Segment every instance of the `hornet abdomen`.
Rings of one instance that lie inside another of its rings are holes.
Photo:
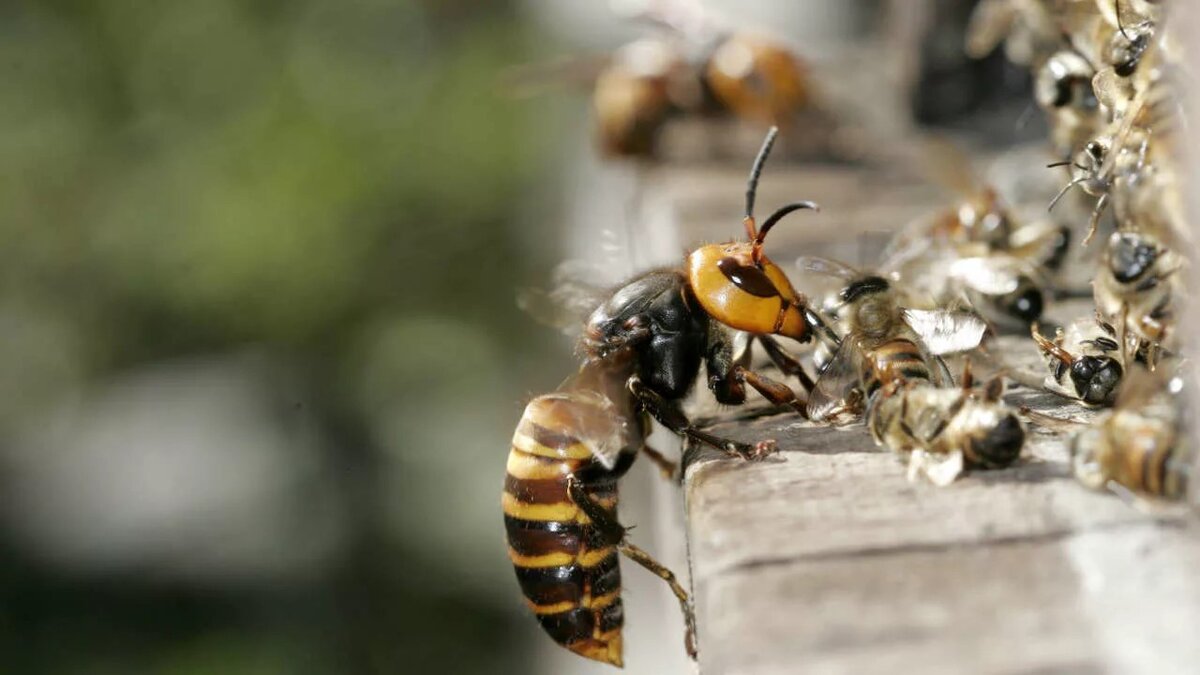
[[[502,499],[510,555],[523,595],[545,631],[559,644],[584,657],[620,666],[622,662],[622,639],[623,611],[616,537],[597,528],[571,497],[567,481],[573,478],[591,500],[616,516],[617,481],[637,454],[620,449],[606,458],[613,460],[611,466],[593,450],[597,433],[611,439],[625,438],[624,429],[596,429],[612,422],[607,412],[598,409],[597,400],[567,392],[539,396],[528,405],[513,438]]]

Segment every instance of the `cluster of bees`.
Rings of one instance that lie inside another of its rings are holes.
[[[642,453],[670,477],[677,467],[645,442],[651,418],[687,440],[751,462],[777,451],[773,440],[746,443],[714,435],[692,423],[682,404],[700,381],[720,404],[742,405],[750,388],[778,407],[818,424],[864,423],[877,444],[905,458],[910,476],[945,485],[966,471],[1004,468],[1019,459],[1031,424],[1069,427],[1074,471],[1082,483],[1163,498],[1182,497],[1193,462],[1183,426],[1180,346],[1174,322],[1188,243],[1175,149],[1182,122],[1171,79],[1177,52],[1164,29],[1164,8],[1146,0],[982,0],[968,38],[968,50],[990,49],[1002,42],[1036,73],[1036,102],[1046,111],[1065,186],[1049,206],[1053,209],[1074,186],[1097,201],[1089,208],[1063,201],[1055,219],[1020,222],[993,189],[973,184],[960,203],[899,230],[874,270],[860,270],[827,258],[803,257],[797,271],[827,280],[836,289],[824,296],[798,293],[785,270],[763,252],[767,236],[785,217],[819,206],[802,200],[780,206],[760,223],[754,214],[758,181],[780,130],[773,125],[752,165],[746,187],[742,240],[698,246],[676,268],[650,270],[592,299],[579,343],[581,368],[557,389],[530,400],[513,436],[502,501],[511,559],[528,606],[553,640],[580,656],[621,666],[623,613],[618,559],[622,554],[665,580],[679,600],[686,627],[685,648],[695,658],[695,624],[688,595],[672,572],[630,542],[617,515],[618,482]],[[731,32],[714,38],[698,60],[670,60],[652,76],[628,70],[619,59],[595,86],[602,149],[619,154],[647,152],[668,116],[687,110],[672,93],[680,79],[699,84],[701,97],[753,122],[782,123],[806,104],[797,58],[778,47],[755,51],[756,39]],[[970,357],[993,361],[987,341],[1004,331],[1029,332],[1047,364],[1043,388],[1088,406],[1113,408],[1088,424],[1014,408],[1005,401],[1005,368],[977,384]],[[1095,264],[1095,311],[1046,337],[1038,324],[1067,263],[1072,219],[1087,227],[1086,244],[1108,215],[1116,225]],[[722,48],[739,44],[743,96],[731,95]],[[803,391],[751,367],[754,346]],[[778,338],[810,345],[815,375]],[[944,358],[963,355],[957,382]]]

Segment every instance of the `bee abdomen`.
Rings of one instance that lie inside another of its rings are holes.
[[[924,356],[914,343],[904,338],[896,338],[881,345],[872,351],[873,372],[867,385],[867,396],[873,395],[880,386],[884,378],[901,378],[907,381],[931,380],[932,376]]]
[[[1146,452],[1142,458],[1141,467],[1141,489],[1148,494],[1170,499],[1182,499],[1185,495],[1188,482],[1188,466],[1177,457],[1178,447],[1168,447]]]

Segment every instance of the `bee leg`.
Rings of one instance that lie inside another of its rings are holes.
[[[1062,418],[1044,413],[1034,410],[1027,406],[1020,406],[1019,411],[1024,418],[1037,425],[1053,431],[1070,432],[1076,431],[1088,424],[1070,419]]]
[[[811,392],[814,387],[814,381],[810,378],[800,362],[784,350],[773,337],[759,334],[757,338],[760,342],[773,363],[786,375],[792,375],[797,377],[806,391]]]
[[[672,571],[658,562],[646,552],[626,540],[627,528],[620,523],[614,512],[599,505],[589,496],[577,478],[569,476],[567,480],[568,493],[578,508],[583,511],[605,538],[607,545],[613,545],[624,555],[661,578],[667,583],[679,602],[685,625],[685,648],[689,656],[694,660],[697,655],[695,640],[695,620],[689,596],[680,584]]]
[[[755,372],[739,366],[736,370],[737,376],[774,404],[778,406],[786,405],[791,407],[807,420],[806,401],[798,400],[796,393],[788,386]]]
[[[641,450],[658,468],[665,479],[670,480],[675,474],[677,467],[676,463],[668,459],[657,450],[647,444],[643,444]]]
[[[1089,221],[1089,228],[1086,235],[1080,244],[1086,247],[1094,237],[1098,230],[1099,221],[1109,201],[1109,196],[1106,192],[1097,200]]]
[[[715,436],[694,427],[676,403],[665,400],[662,396],[645,385],[636,375],[628,380],[627,385],[630,391],[637,399],[642,408],[662,424],[673,432],[722,451],[731,456],[752,460],[761,459],[774,451],[774,441],[763,441],[753,445]]]

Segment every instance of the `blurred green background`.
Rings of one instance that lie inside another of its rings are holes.
[[[515,286],[544,278],[557,245],[552,157],[561,115],[551,100],[516,101],[496,87],[502,69],[547,54],[545,40],[513,4],[389,0],[17,1],[0,7],[0,612],[0,656],[10,673],[303,673],[512,672],[535,638],[504,559],[498,495],[508,438],[525,394],[554,385],[569,357],[547,330],[531,330],[513,303]]]

